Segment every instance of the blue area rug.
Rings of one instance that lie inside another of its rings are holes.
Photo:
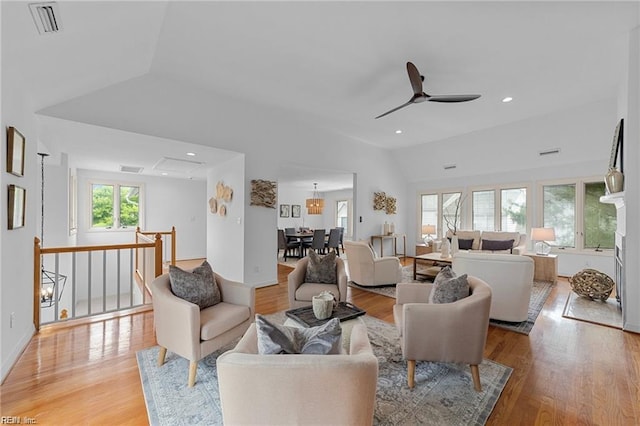
[[[416,384],[413,390],[408,389],[406,382],[406,361],[402,359],[397,332],[394,326],[370,316],[363,316],[363,320],[367,326],[370,340],[379,363],[379,373],[374,425],[412,425],[419,424],[442,425],[484,425],[493,409],[513,369],[486,359],[479,367],[483,391],[479,392],[474,391],[469,366],[465,365],[418,362],[416,368]],[[137,352],[137,358],[150,424],[155,425],[222,425],[222,417],[217,382],[216,359],[223,352],[235,346],[235,342],[199,361],[196,385],[192,388],[187,387],[188,361],[168,351],[165,365],[157,367],[158,346]],[[281,312],[270,316],[272,320],[284,322],[285,315]]]

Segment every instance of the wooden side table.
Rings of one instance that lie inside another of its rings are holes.
[[[433,248],[432,246],[428,246],[424,244],[416,244],[415,251],[416,256],[419,256],[424,254],[428,254],[433,252]]]
[[[370,238],[372,247],[374,246],[374,242],[377,238],[380,242],[380,257],[384,257],[383,247],[385,239],[392,239],[393,241],[394,256],[399,256],[397,255],[402,254],[402,257],[406,257],[407,252],[406,249],[406,234],[390,234],[388,235],[372,235]],[[400,236],[403,240],[403,252],[398,254],[397,247],[397,240]]]
[[[534,280],[545,281],[549,281],[557,284],[558,272],[558,256],[554,254],[544,255],[540,255],[533,253],[525,253],[524,255],[533,259],[534,263]]]

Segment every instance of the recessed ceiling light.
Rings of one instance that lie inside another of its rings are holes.
[[[196,156],[196,154],[192,152],[187,152],[186,155],[189,156]]]
[[[502,99],[502,102],[505,103],[511,102],[514,99],[511,97],[506,97]]]
[[[402,132],[403,131],[399,129],[394,132],[397,134],[401,134]]]
[[[166,176],[169,174],[166,172],[162,172],[161,174],[162,176]]]

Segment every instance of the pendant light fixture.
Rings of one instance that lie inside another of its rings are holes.
[[[306,206],[309,215],[313,215],[322,214],[324,206],[324,200],[320,196],[317,190],[317,183],[314,183],[314,188],[312,198],[306,200]]]

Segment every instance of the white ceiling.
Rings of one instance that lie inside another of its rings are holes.
[[[2,63],[21,69],[21,78],[31,83],[33,103],[40,109],[148,73],[172,79],[235,98],[305,114],[312,122],[373,145],[389,149],[422,144],[616,96],[625,66],[627,33],[640,22],[638,1],[496,2],[382,2],[206,2],[144,2],[58,2],[64,31],[53,36],[38,36],[26,3],[2,2]],[[459,104],[424,103],[413,105],[380,119],[374,117],[407,101],[412,94],[405,67],[406,61],[412,61],[425,76],[425,92],[432,94],[481,93],[481,99]],[[91,143],[87,137],[65,141],[72,153]],[[171,143],[157,145],[169,155]],[[507,105],[500,100],[509,95],[515,100]],[[130,143],[127,156],[137,147]]]

